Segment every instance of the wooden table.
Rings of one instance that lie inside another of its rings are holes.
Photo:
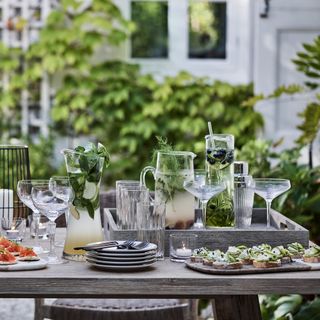
[[[32,271],[0,272],[0,297],[7,298],[45,298],[53,297],[96,298],[159,298],[163,297],[170,298],[207,298],[214,299],[217,319],[235,319],[239,320],[248,319],[261,319],[258,302],[257,295],[274,293],[279,294],[299,293],[304,294],[320,294],[320,271],[296,272],[265,274],[257,274],[237,276],[220,276],[203,274],[186,268],[183,264],[171,262],[167,259],[156,263],[153,267],[141,272],[124,273],[120,272],[105,272],[89,267],[86,263],[76,262],[71,262],[61,265],[54,265],[42,270]]]

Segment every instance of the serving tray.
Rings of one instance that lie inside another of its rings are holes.
[[[7,265],[0,265],[0,271],[12,271],[37,270],[42,269],[47,267],[47,261],[41,259],[37,261],[19,261],[15,264]]]
[[[210,228],[203,230],[193,230],[189,229],[185,230],[176,229],[165,230],[165,256],[169,256],[169,238],[170,234],[184,234],[193,233],[198,234],[197,247],[207,247],[210,249],[219,249],[223,251],[227,250],[228,246],[242,244],[248,246],[258,245],[262,243],[267,243],[273,246],[282,245],[286,245],[293,242],[299,242],[305,247],[309,247],[309,231],[280,213],[274,210],[270,210],[270,218],[271,228],[266,230],[266,209],[255,208],[253,210],[252,223],[250,227],[245,229],[231,228]],[[137,239],[138,230],[119,230],[116,223],[117,219],[116,209],[107,209],[104,209],[104,229],[106,239],[118,240],[127,239]]]
[[[211,266],[204,265],[201,263],[191,262],[191,260],[186,260],[185,265],[190,269],[204,273],[210,274],[223,275],[230,275],[253,274],[265,273],[288,272],[307,271],[316,270],[320,270],[320,263],[316,263],[312,264],[302,262],[302,260],[298,260],[287,264],[283,264],[279,267],[267,268],[256,268],[251,265],[243,265],[241,269],[216,269]]]

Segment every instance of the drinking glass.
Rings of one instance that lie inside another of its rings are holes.
[[[31,194],[32,200],[36,208],[44,215],[49,219],[48,228],[49,237],[50,241],[50,248],[48,256],[48,264],[59,264],[64,263],[56,254],[54,245],[56,225],[55,220],[67,210],[69,201],[66,197],[61,197],[53,191],[55,188],[56,182],[49,182],[48,182],[34,186],[32,189]]]
[[[145,201],[137,203],[137,226],[138,232],[137,236],[138,240],[143,241],[147,241],[153,243],[157,245],[157,249],[156,256],[157,260],[164,260],[165,228],[165,204],[161,203],[157,204],[152,201]]]
[[[69,202],[72,202],[74,195],[73,190],[70,184],[70,181],[68,176],[52,176],[49,181],[50,187],[50,188],[53,192],[58,198],[64,199]],[[65,218],[66,224],[68,223],[69,215],[69,209],[68,207],[65,213]],[[56,242],[55,245],[59,247],[63,247],[64,246],[64,242]]]
[[[126,228],[124,218],[125,220],[125,218],[122,211],[122,206],[121,189],[124,188],[124,189],[128,187],[138,187],[140,186],[140,182],[139,181],[131,180],[119,180],[117,181],[116,182],[116,197],[117,221],[117,225],[119,228],[120,229],[124,229]]]
[[[266,178],[256,178],[255,180],[254,178],[255,184],[255,193],[257,194],[264,199],[266,203],[267,215],[267,228],[270,228],[270,212],[272,201],[277,197],[287,191],[291,188],[291,185],[290,180],[286,179]]]
[[[192,228],[197,229],[204,229],[206,221],[206,207],[209,200],[224,191],[226,187],[224,181],[219,181],[213,182],[207,179],[207,174],[204,170],[201,175],[199,170],[193,181],[184,182],[184,188],[190,193],[197,198],[198,198],[201,204],[202,211],[202,215],[200,217],[198,216]]]
[[[40,244],[39,241],[39,227],[40,213],[33,203],[31,196],[31,193],[32,187],[41,184],[45,183],[49,180],[19,180],[17,186],[17,192],[18,196],[23,203],[25,205],[32,210],[32,219],[34,222],[34,232],[35,238],[34,243],[35,241],[33,248],[35,252],[39,254],[44,252],[44,250]]]
[[[22,218],[15,218],[11,219],[6,217],[2,217],[1,222],[1,229],[3,233],[3,235],[7,237],[10,240],[21,242],[23,239],[25,234],[26,226],[26,219]]]

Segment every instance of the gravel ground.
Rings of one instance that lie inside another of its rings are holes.
[[[34,312],[34,300],[32,299],[0,299],[0,320],[33,320]]]

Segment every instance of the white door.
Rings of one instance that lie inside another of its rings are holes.
[[[264,11],[265,2],[261,0],[256,0],[255,5],[254,55],[254,86],[256,95],[261,93],[268,95],[281,85],[287,85],[295,83],[303,83],[304,77],[301,73],[297,72],[295,66],[291,60],[295,58],[296,52],[303,50],[302,43],[310,43],[318,35],[320,35],[320,0],[270,0],[270,8],[267,18],[261,18],[260,13]],[[314,97],[309,94],[305,94],[292,97],[285,97],[272,101],[267,101],[256,106],[257,110],[263,113],[265,120],[265,130],[264,135],[266,138],[274,140],[284,138],[284,144],[280,147],[283,149],[290,147],[294,144],[294,140],[299,136],[299,131],[295,128],[301,121],[297,114],[303,110],[308,102]],[[319,139],[316,143],[315,149],[319,149]]]

